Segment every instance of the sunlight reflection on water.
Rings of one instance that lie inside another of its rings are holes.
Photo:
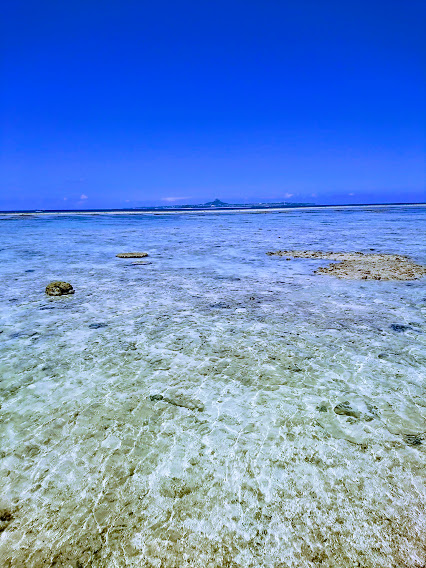
[[[419,236],[425,231],[426,208],[396,208],[292,211],[262,214],[53,216],[0,220],[1,301],[0,340],[1,450],[0,557],[4,566],[300,567],[421,566],[425,561],[425,446],[426,279],[410,282],[346,282],[312,273],[323,261],[270,258],[264,253],[282,248],[404,253],[426,265],[426,253]],[[77,292],[71,297],[49,298],[44,293],[45,284],[57,279],[71,282]],[[133,250],[149,252],[150,265],[135,265],[114,255]]]

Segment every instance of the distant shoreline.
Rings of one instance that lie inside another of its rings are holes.
[[[258,207],[254,206],[240,207],[236,206],[222,207],[204,207],[163,209],[154,207],[150,208],[130,209],[98,209],[76,210],[30,210],[0,211],[0,215],[20,215],[24,216],[45,215],[89,215],[93,214],[102,215],[169,215],[187,213],[194,214],[236,213],[254,213],[285,212],[297,210],[328,209],[374,208],[407,207],[425,207],[426,203],[378,203],[374,204],[317,205],[274,207]]]

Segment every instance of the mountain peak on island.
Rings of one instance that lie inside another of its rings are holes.
[[[217,198],[214,201],[205,203],[204,202],[203,206],[218,207],[229,206],[229,204],[222,201]]]

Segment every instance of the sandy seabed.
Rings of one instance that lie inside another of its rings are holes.
[[[138,216],[14,219],[1,223],[0,326],[0,437],[0,566],[7,568],[182,568],[424,568],[426,560],[425,432],[426,300],[425,279],[406,281],[347,280],[314,273],[327,260],[321,257],[286,260],[265,255],[283,241],[288,251],[343,249],[349,241],[356,250],[394,251],[424,263],[424,254],[415,242],[424,222],[421,210],[377,211],[371,212],[320,212],[235,216]],[[47,297],[44,286],[57,279],[72,283],[76,293],[66,297]],[[136,264],[115,254],[146,249],[151,264]],[[45,246],[55,234],[55,248]]]

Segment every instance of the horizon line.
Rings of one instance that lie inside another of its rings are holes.
[[[197,205],[175,206],[167,206],[161,205],[157,206],[145,207],[141,206],[132,208],[108,208],[104,209],[100,208],[90,209],[32,209],[0,210],[0,214],[21,214],[80,213],[97,213],[120,212],[139,213],[160,211],[169,212],[201,211],[205,212],[224,211],[238,211],[257,210],[266,211],[294,209],[328,208],[343,207],[362,207],[395,206],[426,205],[426,202],[388,202],[386,203],[371,203],[335,204],[301,204],[276,206],[267,207],[268,203],[253,203],[224,206],[222,207]]]

